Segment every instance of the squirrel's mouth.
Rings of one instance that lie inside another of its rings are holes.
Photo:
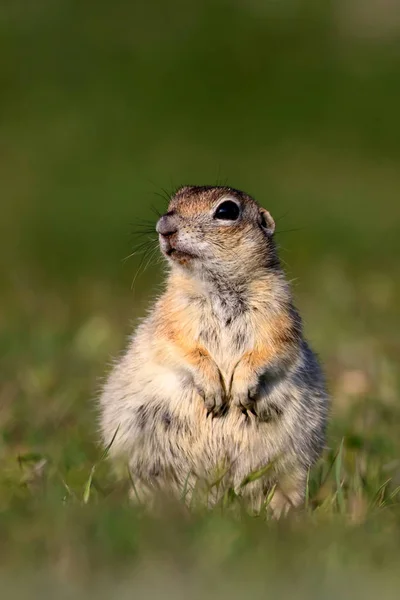
[[[181,260],[187,260],[193,258],[195,258],[195,255],[186,251],[181,250],[176,248],[171,247],[167,250],[165,250],[165,254],[171,259],[180,261]]]
[[[187,251],[186,248],[182,248],[176,245],[172,245],[171,240],[162,239],[160,245],[161,249],[165,256],[174,261],[181,262],[186,262],[191,259],[197,256],[191,252]]]

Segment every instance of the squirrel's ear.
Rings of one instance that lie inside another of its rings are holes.
[[[259,213],[260,225],[267,234],[267,235],[272,236],[275,230],[275,224],[274,220],[270,214],[267,210],[261,207],[260,206]]]

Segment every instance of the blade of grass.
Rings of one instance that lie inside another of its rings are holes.
[[[309,486],[310,472],[310,468],[308,468],[307,473],[306,483],[305,498],[304,507],[307,512],[309,508]]]
[[[90,474],[87,481],[86,482],[83,495],[83,503],[86,504],[89,502],[91,492],[91,488],[94,474],[96,469],[96,464],[94,464],[91,469]]]
[[[262,513],[266,511],[274,495],[276,488],[276,484],[274,484],[268,494],[265,500],[261,509],[260,513]]]
[[[219,486],[219,485],[232,468],[232,465],[231,465],[224,471],[223,471],[221,475],[211,483],[209,485],[207,482],[207,486],[209,490],[210,490],[215,487]]]
[[[238,498],[238,496],[232,487],[229,487],[225,492],[222,498],[221,507],[221,513],[223,514],[228,507],[232,505]]]
[[[129,480],[133,490],[137,501],[141,506],[142,502],[139,497],[136,486],[133,479],[132,474],[128,465],[127,468]]]
[[[106,447],[102,453],[99,459],[92,467],[88,478],[85,485],[82,499],[84,504],[88,504],[90,497],[94,474],[99,464],[103,462],[108,455],[109,451],[113,444],[117,435],[120,426],[118,426],[110,442]]]
[[[373,498],[370,504],[371,507],[377,506],[381,506],[384,502],[384,495],[386,488],[390,482],[391,482],[392,478],[388,478],[378,489]]]
[[[319,487],[322,488],[326,483],[331,473],[336,462],[337,458],[340,448],[339,449],[333,456],[329,464],[321,481]]]
[[[343,452],[344,442],[344,438],[343,438],[340,445],[337,455],[335,463],[335,476],[337,492],[337,502],[340,514],[345,514],[345,502],[341,480],[342,464]]]
[[[259,479],[265,475],[268,471],[270,471],[275,461],[272,461],[265,466],[259,469],[252,471],[251,473],[244,477],[239,486],[240,489],[244,487],[250,483],[255,481]]]
[[[382,508],[386,506],[389,502],[393,500],[400,491],[400,486],[397,486],[389,495],[386,500],[385,498],[380,505],[380,508]]]
[[[181,500],[184,504],[186,502],[186,498],[188,491],[188,485],[189,479],[192,473],[191,469],[188,473],[187,478],[186,476],[185,480],[181,495]]]

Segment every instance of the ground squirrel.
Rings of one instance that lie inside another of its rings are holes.
[[[239,492],[252,509],[259,510],[274,489],[270,505],[276,516],[303,502],[308,471],[318,457],[324,444],[328,398],[318,361],[303,336],[300,317],[293,304],[289,286],[279,262],[273,236],[275,225],[272,216],[246,193],[228,187],[184,186],[171,197],[167,212],[157,222],[160,246],[169,266],[166,289],[134,334],[126,352],[114,367],[103,389],[100,401],[102,437],[112,457],[127,461],[137,496],[158,488],[171,490],[178,495],[187,484],[189,493],[198,478],[210,479],[223,464],[227,469],[213,501],[229,486]],[[269,464],[271,468],[263,476],[243,487],[239,485],[248,474]]]

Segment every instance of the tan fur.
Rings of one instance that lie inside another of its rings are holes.
[[[113,457],[127,461],[136,487],[148,498],[148,489],[159,488],[180,494],[184,485],[188,484],[189,499],[199,478],[211,479],[222,468],[228,467],[219,489],[212,501],[217,502],[226,487],[232,486],[246,498],[252,508],[258,510],[273,484],[276,489],[271,505],[276,515],[286,512],[288,507],[300,504],[303,498],[307,471],[318,456],[323,444],[328,400],[318,363],[302,336],[300,319],[293,306],[289,288],[278,262],[272,236],[274,226],[272,217],[249,196],[230,188],[206,188],[184,187],[171,200],[168,214],[159,221],[160,243],[171,267],[165,291],[134,335],[126,353],[116,365],[105,386],[100,400],[102,433],[105,445],[116,435],[110,451]],[[237,222],[221,221],[215,217],[217,207],[225,200],[237,202],[241,212]],[[272,467],[265,476],[243,488],[239,486],[245,476],[269,463]]]

